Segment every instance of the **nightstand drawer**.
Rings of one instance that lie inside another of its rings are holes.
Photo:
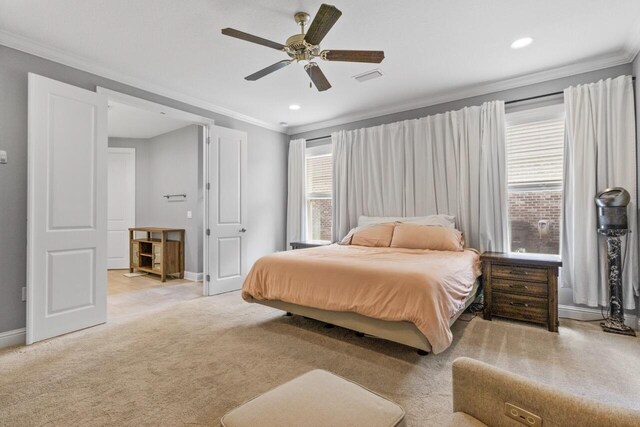
[[[527,267],[512,265],[507,265],[493,264],[491,273],[492,277],[507,278],[507,279],[518,280],[542,282],[547,282],[548,279],[547,270],[543,268]]]
[[[515,319],[539,323],[547,323],[548,319],[548,302],[546,298],[542,298],[530,296],[519,295],[500,292],[492,292],[492,310],[494,315]]]
[[[501,291],[525,295],[537,296],[546,298],[548,294],[548,287],[547,283],[528,282],[508,279],[492,278],[492,289],[495,291]]]

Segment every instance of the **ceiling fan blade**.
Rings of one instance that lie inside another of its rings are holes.
[[[310,78],[316,87],[318,91],[324,91],[330,89],[331,85],[322,71],[317,65],[312,65],[314,66],[309,66],[305,67],[305,69]]]
[[[384,58],[384,51],[373,51],[351,50],[325,50],[321,52],[321,57],[326,60],[331,61],[359,62],[374,63],[380,63]]]
[[[244,78],[246,79],[244,80],[255,81],[284,67],[290,64],[293,60],[284,60],[278,62],[263,69]]]
[[[268,47],[278,50],[284,50],[284,45],[253,35],[237,30],[230,28],[225,28],[220,31],[225,35]]]
[[[305,41],[312,45],[319,45],[320,43],[342,14],[342,12],[332,5],[322,4],[318,11],[305,36]]]

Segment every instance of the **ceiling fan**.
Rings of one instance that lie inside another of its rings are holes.
[[[384,59],[384,51],[344,50],[321,50],[319,45],[329,31],[341,16],[342,12],[332,5],[322,4],[319,9],[313,21],[305,34],[305,27],[311,17],[305,12],[299,12],[294,15],[295,20],[301,28],[301,33],[289,37],[285,45],[230,28],[222,28],[222,34],[275,49],[283,51],[289,55],[290,59],[282,60],[246,77],[245,80],[254,81],[285,67],[295,61],[303,65],[308,75],[318,91],[324,91],[332,87],[318,65],[314,60],[318,58],[328,61],[379,63]]]

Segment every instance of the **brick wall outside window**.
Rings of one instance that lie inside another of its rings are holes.
[[[562,192],[558,190],[532,191],[520,191],[510,190],[508,196],[511,238],[511,251],[516,252],[559,254],[560,246],[560,225],[562,202]],[[548,235],[541,236],[538,229],[538,223],[542,220],[550,221]]]
[[[331,199],[310,199],[308,207],[310,213],[308,216],[311,222],[309,229],[310,229],[311,233],[310,239],[317,240],[325,240],[332,241],[332,203]]]

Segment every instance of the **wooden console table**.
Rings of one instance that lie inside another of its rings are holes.
[[[159,275],[164,283],[167,275],[179,275],[179,278],[184,278],[184,241],[185,229],[152,227],[137,227],[129,229],[130,237],[130,273],[136,270]],[[169,240],[169,233],[179,234],[179,240]],[[136,232],[145,233],[144,237],[141,238],[136,236]]]

